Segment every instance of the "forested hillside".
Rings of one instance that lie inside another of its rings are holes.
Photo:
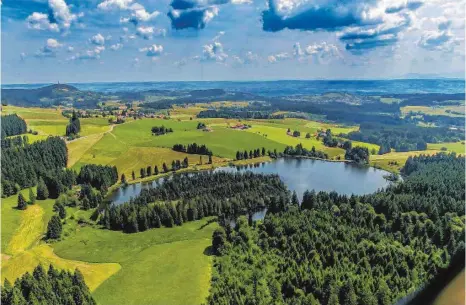
[[[372,195],[347,197],[333,193],[306,192],[301,207],[292,204],[286,212],[268,213],[262,224],[249,226],[245,218],[239,219],[234,230],[228,226],[214,234],[213,248],[218,249],[208,304],[345,304],[390,305],[425,284],[435,276],[439,270],[446,267],[455,253],[464,249],[464,191],[465,185],[464,158],[453,155],[439,154],[431,157],[423,156],[409,159],[403,170],[407,176],[404,182]]]

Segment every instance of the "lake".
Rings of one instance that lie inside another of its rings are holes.
[[[313,189],[317,191],[335,191],[339,193],[349,195],[354,194],[359,195],[372,193],[389,185],[390,182],[383,177],[389,174],[388,172],[370,167],[359,166],[355,164],[340,162],[331,162],[319,160],[299,158],[281,158],[272,162],[240,167],[220,167],[215,169],[214,172],[222,171],[231,172],[236,172],[251,171],[255,173],[274,174],[278,174],[282,180],[291,191],[296,191],[301,200],[304,191]],[[158,183],[163,183],[164,177],[150,182],[138,183],[117,189],[109,198],[114,204],[120,204],[129,201],[130,197],[135,197],[140,194],[141,189],[154,186]]]

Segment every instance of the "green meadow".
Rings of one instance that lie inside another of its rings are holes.
[[[455,152],[458,154],[465,154],[465,143],[466,142],[462,141],[461,142],[457,142],[445,143],[447,142],[441,143],[429,143],[427,147],[428,150],[441,150],[446,148],[446,150],[451,152]]]
[[[194,304],[201,304],[208,295],[212,264],[212,258],[209,254],[209,248],[212,234],[217,226],[216,222],[209,223],[210,217],[202,220],[186,223],[179,227],[153,229],[135,234],[126,234],[121,232],[98,229],[89,226],[79,227],[64,240],[52,245],[56,254],[66,259],[102,263],[118,263],[122,267],[117,273],[104,282],[95,290],[94,295],[99,304]]]

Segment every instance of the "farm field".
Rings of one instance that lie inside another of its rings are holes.
[[[442,150],[442,148],[446,148],[448,150],[446,151],[455,152],[458,154],[465,154],[465,146],[464,142],[453,142],[451,143],[429,143],[427,147],[428,150]]]
[[[464,105],[460,105],[456,106],[438,106],[434,107],[424,106],[409,106],[401,107],[400,109],[403,116],[411,112],[416,113],[420,113],[428,115],[441,115],[455,117],[464,117],[465,113],[465,109]]]
[[[420,151],[398,152],[391,152],[386,154],[380,155],[370,155],[370,165],[392,172],[399,172],[404,165],[407,159],[411,156],[415,156],[423,154],[428,155],[432,155],[441,152],[438,150],[429,150],[425,151]]]
[[[153,229],[135,234],[126,234],[121,232],[97,229],[87,226],[77,229],[64,240],[52,245],[56,254],[69,260],[89,261],[102,263],[113,262],[121,265],[121,270],[102,284],[95,290],[94,295],[99,304],[198,304],[203,302],[208,294],[212,264],[212,257],[208,255],[208,248],[211,244],[210,240],[214,229],[218,226],[215,222],[209,223],[210,217],[202,220],[186,223],[180,227]],[[147,290],[148,285],[153,288]]]

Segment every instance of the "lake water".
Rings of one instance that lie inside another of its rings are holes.
[[[231,172],[236,172],[251,171],[255,173],[274,174],[278,174],[282,180],[291,191],[296,191],[300,200],[305,190],[328,191],[335,191],[339,193],[348,195],[355,194],[359,195],[372,193],[389,185],[389,182],[384,177],[388,172],[370,167],[364,167],[349,163],[337,162],[329,162],[320,160],[293,158],[281,158],[271,162],[241,167],[220,167],[215,169],[214,172],[222,171]],[[150,182],[135,184],[120,188],[110,196],[110,200],[115,204],[120,204],[129,201],[130,198],[138,195],[143,188],[154,186],[158,183],[163,183],[163,178]]]

